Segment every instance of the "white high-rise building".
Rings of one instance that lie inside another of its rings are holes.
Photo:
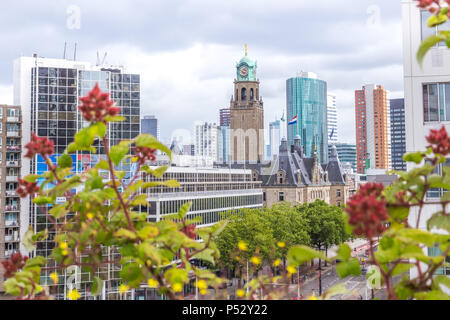
[[[194,134],[195,156],[210,158],[214,158],[214,161],[218,161],[219,155],[219,149],[222,153],[222,133],[220,127],[213,123],[201,122],[195,123]]]
[[[273,157],[279,154],[279,151],[281,139],[281,124],[280,120],[276,120],[278,121],[270,122],[269,125],[269,136],[270,146],[270,158],[273,159]]]
[[[439,30],[450,30],[450,22],[436,28],[428,28],[427,23],[430,13],[417,7],[417,2],[410,0],[402,0],[403,29],[403,45],[404,79],[406,135],[406,152],[426,150],[428,144],[425,137],[429,134],[430,129],[439,129],[444,125],[450,133],[450,50],[443,44],[436,45],[426,54],[421,67],[417,62],[416,55],[422,41]],[[422,210],[420,228],[426,229],[426,222],[431,215],[441,210],[440,206],[428,205]],[[440,199],[444,190],[436,190],[427,194],[427,200],[431,201]],[[411,225],[416,225],[418,210],[412,209],[409,218]],[[439,248],[427,248],[427,254],[432,255],[439,254]],[[439,270],[440,274],[450,274],[450,268]],[[412,268],[411,275],[416,276],[416,270]],[[408,170],[412,169],[412,164],[408,163]]]
[[[327,96],[327,111],[328,133],[328,145],[336,144],[338,141],[338,131],[337,118],[337,114],[336,95],[332,93],[328,93]]]

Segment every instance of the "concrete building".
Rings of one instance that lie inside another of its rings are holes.
[[[288,79],[286,83],[287,109],[287,119],[288,124],[287,128],[289,145],[293,145],[295,138],[298,134],[301,138],[303,150],[306,156],[312,157],[317,150],[320,163],[328,163],[328,147],[327,94],[327,83],[319,79],[316,74],[309,72],[303,72],[297,77]],[[294,123],[290,124],[294,119],[298,120]]]
[[[230,151],[233,162],[251,162],[255,163],[263,161],[265,153],[264,132],[264,115],[263,100],[260,94],[260,83],[256,76],[257,67],[257,63],[248,57],[246,48],[245,56],[236,64],[236,71],[237,75],[234,84],[234,95],[231,99],[230,144]]]
[[[47,137],[55,143],[55,155],[51,156],[51,161],[55,162],[73,140],[77,131],[86,125],[77,107],[79,98],[86,95],[97,83],[102,91],[110,93],[111,98],[121,109],[121,115],[127,119],[123,122],[111,124],[107,133],[111,145],[115,145],[124,140],[132,139],[138,136],[141,130],[140,125],[140,75],[127,73],[123,67],[107,67],[94,66],[87,62],[41,58],[36,55],[32,57],[20,57],[14,61],[14,104],[22,106],[22,146],[30,141],[32,132],[42,137]],[[31,203],[30,199],[21,199],[21,235],[31,225],[36,233],[48,229],[52,226],[47,217],[48,211],[52,208],[47,206],[38,206]],[[104,149],[97,144],[98,150],[97,154],[86,154],[81,152],[71,155],[74,166],[74,173],[79,173],[101,161]],[[38,155],[31,161],[22,155],[22,175],[35,174],[42,174],[48,170],[47,166],[43,158]],[[55,244],[50,240],[38,242],[34,254],[49,257]],[[117,290],[119,283],[117,268],[112,266],[106,277],[111,280],[112,290]],[[80,292],[84,295],[89,291],[90,281],[82,281],[77,284]],[[57,285],[55,294],[58,299],[66,299],[65,293],[65,285]],[[132,172],[132,165],[122,165],[118,168],[127,172],[125,179],[129,178]],[[42,279],[49,279],[49,270],[43,269]],[[21,247],[21,251],[26,254],[25,249]],[[51,240],[53,231],[49,231]],[[50,260],[49,264],[55,263]],[[81,271],[77,272],[78,277]]]
[[[19,252],[20,250],[21,237],[27,229],[28,223],[22,216],[22,202],[16,191],[18,187],[18,178],[22,177],[21,168],[22,138],[22,120],[21,107],[17,106],[12,106],[0,105],[0,260],[9,259],[12,253]],[[0,292],[3,292],[4,270],[0,263]]]
[[[219,161],[219,155],[222,151],[222,144],[223,146],[222,137],[222,132],[220,128],[214,123],[200,122],[196,122],[194,130],[194,140],[195,156],[202,157],[211,158],[215,161]]]
[[[417,63],[416,54],[421,42],[431,35],[435,35],[440,30],[449,30],[448,24],[434,28],[428,28],[427,23],[430,13],[417,7],[416,1],[408,0],[402,0],[403,31],[403,51],[405,107],[406,152],[410,152],[426,150],[428,144],[425,138],[429,133],[430,129],[440,129],[443,125],[450,133],[450,51],[443,42],[435,46],[426,55],[421,66]],[[426,229],[426,221],[435,213],[442,210],[441,206],[428,204],[422,209],[420,228]],[[427,194],[427,201],[438,201],[445,191],[438,189]],[[416,225],[419,210],[411,209],[409,219],[411,225]],[[425,249],[430,256],[440,254],[439,248],[433,247]],[[450,275],[450,268],[444,267],[435,273]],[[418,271],[413,268],[410,275],[414,277]],[[413,164],[407,163],[407,170],[413,169]],[[450,264],[450,258],[446,261]],[[449,164],[448,160],[445,165]]]
[[[145,115],[141,121],[141,133],[145,134],[149,134],[155,137],[160,141],[160,131],[159,120],[153,115]]]
[[[393,170],[402,171],[406,171],[406,164],[403,160],[403,156],[406,152],[406,143],[405,120],[405,108],[404,99],[391,99],[390,103],[391,131],[391,146],[392,168]]]
[[[279,150],[281,139],[281,124],[280,120],[278,120],[269,123],[269,136],[270,156],[268,153],[269,159],[271,159],[279,154]]]
[[[392,166],[391,161],[390,107],[389,92],[385,90],[382,86],[368,85],[364,85],[361,90],[355,90],[355,97],[356,135],[357,159],[357,171],[362,174],[368,169],[381,169],[390,170]]]
[[[327,111],[328,133],[328,145],[335,144],[339,141],[338,140],[337,110],[336,99],[336,95],[332,93],[328,93],[327,98]]]

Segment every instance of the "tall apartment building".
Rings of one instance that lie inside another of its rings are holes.
[[[12,106],[0,105],[0,261],[8,259],[12,253],[20,251],[21,236],[26,230],[28,223],[21,214],[22,210],[21,203],[22,202],[16,191],[18,187],[18,179],[21,175],[22,132],[22,120],[21,107],[17,106]],[[0,263],[0,292],[3,292],[4,270]]]
[[[230,126],[231,122],[231,109],[229,108],[223,108],[225,109],[220,109],[220,126]]]
[[[222,152],[222,132],[220,128],[214,123],[206,123],[208,122],[201,123],[199,122],[195,124],[194,133],[195,156],[202,157],[213,158],[215,162],[219,160],[219,153]]]
[[[281,141],[281,124],[280,120],[278,120],[269,123],[269,137],[270,155],[270,159],[279,154],[279,149]]]
[[[427,28],[427,21],[430,16],[429,11],[418,9],[416,1],[408,0],[402,0],[403,31],[404,90],[405,98],[406,152],[410,152],[426,150],[428,144],[425,138],[429,133],[430,129],[440,129],[443,125],[450,132],[450,50],[442,43],[432,48],[425,57],[422,66],[417,63],[416,54],[421,42],[431,35],[435,35],[440,30],[450,30],[449,23],[433,28]],[[439,205],[427,204],[422,211],[420,228],[426,229],[426,222],[431,215],[441,210]],[[427,201],[439,200],[445,190],[437,189],[427,194]],[[411,225],[415,225],[418,214],[417,210],[413,208],[410,212],[409,220]],[[426,248],[428,255],[433,256],[441,253],[440,249],[436,247]],[[435,273],[450,275],[450,269],[447,265],[440,269]],[[411,276],[415,276],[417,271],[414,267],[411,271]],[[407,163],[407,170],[413,169],[413,164]],[[450,161],[448,160],[444,165],[449,165]],[[450,258],[447,257],[447,262],[450,263]]]
[[[30,57],[20,57],[14,61],[14,104],[22,106],[23,145],[29,142],[32,132],[43,137],[47,137],[54,142],[56,154],[50,159],[55,162],[73,140],[76,131],[86,125],[77,107],[79,98],[86,95],[97,83],[103,91],[110,93],[111,97],[121,109],[121,115],[125,117],[126,121],[111,124],[107,133],[111,146],[123,140],[133,139],[140,134],[140,76],[136,74],[128,74],[122,67],[112,68],[106,68],[94,66],[87,62],[40,58],[36,56]],[[46,217],[47,213],[51,208],[32,204],[29,199],[23,199],[21,205],[21,215],[26,222],[23,229],[27,229],[29,224],[34,228],[35,232],[39,232],[51,226]],[[94,165],[101,159],[104,152],[103,148],[99,146],[97,154],[92,154],[80,152],[72,155],[75,172],[80,172]],[[41,174],[47,171],[47,166],[42,157],[37,156],[31,161],[22,155],[22,175],[33,174]],[[37,242],[36,254],[47,257],[54,248],[54,243],[50,241]],[[61,299],[65,299],[66,285],[58,285],[56,289],[56,296]],[[81,292],[87,292],[91,280],[83,277],[83,281],[79,283]],[[117,269],[111,268],[108,272],[107,279],[117,279]],[[131,165],[125,165],[119,168],[127,172],[126,180],[132,172]],[[48,271],[43,270],[43,281],[48,280]],[[112,284],[119,285],[118,280]]]
[[[403,156],[406,152],[406,143],[405,120],[405,108],[404,99],[390,99],[391,135],[391,146],[392,168],[393,170],[402,171],[406,171],[406,164],[403,160]]]
[[[327,109],[327,83],[319,79],[316,74],[309,72],[302,72],[300,76],[288,79],[286,87],[287,103],[287,123],[293,121],[296,117],[297,121],[292,124],[288,124],[287,128],[289,145],[294,145],[294,140],[297,135],[301,136],[301,141],[306,157],[313,157],[317,149],[320,163],[328,163],[328,132]]]
[[[159,120],[153,115],[145,115],[141,121],[141,133],[145,134],[149,134],[155,137],[160,141],[160,131]]]
[[[379,85],[364,85],[361,90],[355,90],[355,97],[356,134],[357,156],[357,172],[362,174],[369,169],[378,169],[391,170],[391,140],[390,107],[389,92]]]
[[[328,144],[336,144],[338,141],[338,131],[337,118],[337,114],[336,95],[332,93],[328,93],[327,98],[327,111],[328,133]]]

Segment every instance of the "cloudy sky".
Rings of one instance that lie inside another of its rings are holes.
[[[0,103],[12,104],[12,63],[15,58],[36,53],[40,56],[61,59],[66,41],[72,59],[74,43],[78,44],[78,60],[96,63],[98,51],[102,57],[107,51],[106,64],[111,65],[124,65],[129,72],[141,73],[142,87],[142,114],[154,114],[160,119],[162,139],[169,140],[171,136],[191,131],[195,121],[218,122],[218,109],[229,106],[235,75],[235,64],[244,54],[244,43],[248,44],[249,56],[258,61],[258,76],[261,82],[261,91],[265,104],[265,124],[281,116],[286,103],[285,88],[286,79],[295,75],[300,71],[312,71],[328,83],[328,90],[337,95],[339,117],[338,121],[339,139],[343,142],[354,142],[354,90],[368,83],[381,84],[391,92],[393,98],[403,96],[401,8],[400,0],[273,0],[269,1],[243,0],[120,0],[59,1],[49,0],[17,0],[0,2]]]

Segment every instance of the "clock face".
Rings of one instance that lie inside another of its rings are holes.
[[[248,67],[244,66],[243,65],[240,69],[240,75],[245,78],[246,77],[247,77],[249,71]]]

